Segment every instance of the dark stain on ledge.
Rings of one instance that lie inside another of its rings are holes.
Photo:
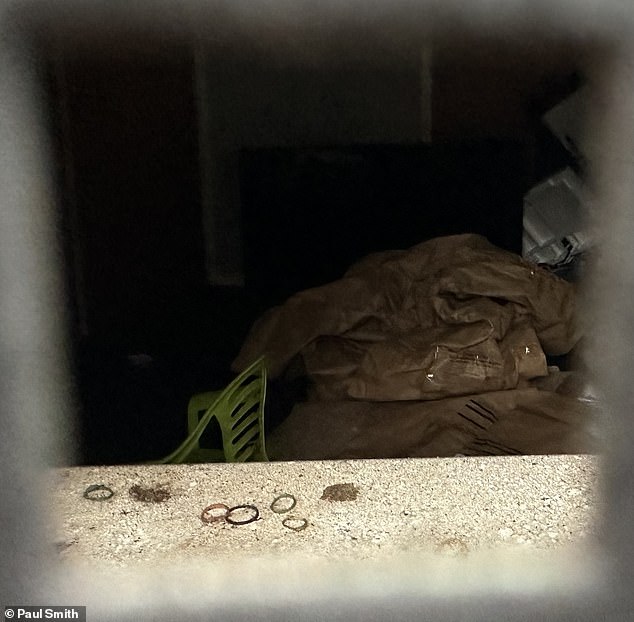
[[[138,485],[134,485],[130,488],[129,493],[132,498],[138,501],[156,503],[164,502],[171,497],[171,493],[168,487],[162,484],[152,488],[144,488]]]
[[[358,498],[359,489],[352,483],[344,483],[340,484],[335,484],[325,488],[321,497],[322,500],[332,501],[354,501]]]

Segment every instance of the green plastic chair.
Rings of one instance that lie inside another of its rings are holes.
[[[264,431],[264,411],[267,377],[264,358],[260,358],[230,383],[224,390],[197,394],[190,399],[188,407],[188,437],[176,450],[157,462],[161,464],[176,464],[196,462],[226,462],[269,461],[266,453]],[[212,419],[217,420],[222,434],[222,449],[213,449],[200,446],[200,438]]]

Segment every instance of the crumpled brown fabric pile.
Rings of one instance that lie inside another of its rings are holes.
[[[547,375],[546,354],[557,355],[569,352],[578,340],[574,319],[574,289],[573,285],[509,252],[497,248],[480,235],[466,234],[428,240],[407,250],[375,253],[354,264],[339,281],[298,293],[281,306],[271,309],[255,323],[232,367],[239,372],[260,356],[265,354],[270,377],[280,376],[294,356],[300,355],[314,387],[314,398],[322,400],[350,399],[376,401],[425,400],[517,388],[522,380]]]
[[[533,454],[598,453],[605,449],[604,439],[595,423],[602,418],[599,405],[556,390],[541,390],[535,387],[525,388],[429,401],[391,402],[362,402],[356,401],[308,402],[296,404],[291,414],[267,439],[268,454],[271,460],[316,460],[443,457],[484,455],[501,456]]]

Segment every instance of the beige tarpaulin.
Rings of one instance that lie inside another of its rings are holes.
[[[267,441],[268,456],[274,460],[301,460],[422,457],[449,457],[459,455],[496,455],[582,453],[596,453],[602,449],[599,438],[592,432],[599,417],[598,407],[573,396],[529,388],[418,402],[360,402],[356,401],[310,402],[297,404],[288,418],[275,430]]]
[[[283,305],[272,309],[255,323],[232,369],[241,371],[264,353],[271,378],[281,375],[291,360],[299,353],[314,387],[314,397],[324,400],[362,400],[379,401],[426,400],[516,388],[521,380],[547,375],[545,353],[556,355],[570,351],[578,339],[574,323],[574,286],[506,251],[498,249],[481,236],[468,234],[430,240],[405,251],[390,251],[371,255],[351,267],[341,280],[296,294]]]

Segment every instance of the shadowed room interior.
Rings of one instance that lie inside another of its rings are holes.
[[[372,252],[407,248],[438,236],[477,232],[502,249],[521,254],[523,196],[539,181],[574,161],[540,121],[545,111],[577,89],[583,80],[584,52],[565,42],[535,41],[514,46],[492,39],[465,40],[459,49],[437,41],[410,41],[384,49],[327,50],[282,61],[267,50],[202,42],[154,41],[126,34],[115,42],[52,37],[42,44],[42,64],[49,101],[49,127],[54,140],[57,184],[66,264],[68,308],[80,432],[79,463],[112,464],[151,460],[168,453],[185,437],[187,400],[195,393],[223,387],[234,377],[230,367],[255,319],[296,292],[339,280],[350,265]],[[272,433],[305,395],[305,383],[271,380],[267,397],[266,430]]]

